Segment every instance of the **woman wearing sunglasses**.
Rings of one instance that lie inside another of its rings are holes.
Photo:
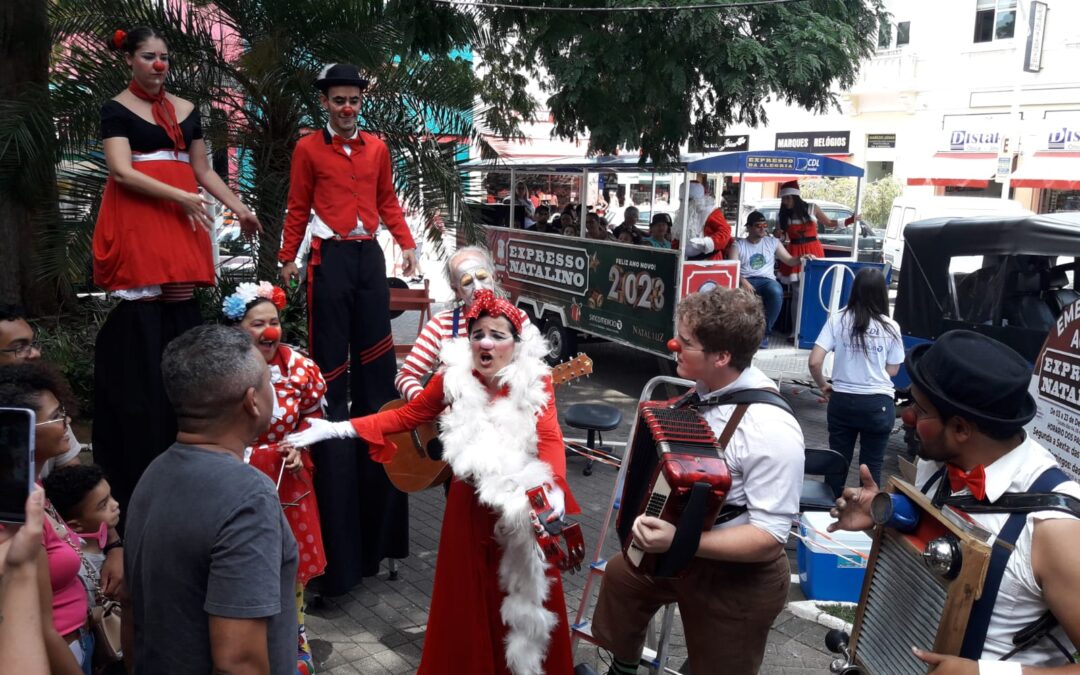
[[[300,557],[297,576],[296,599],[299,624],[297,666],[300,675],[315,672],[306,635],[304,616],[304,590],[309,580],[324,573],[326,560],[321,533],[319,511],[313,485],[314,466],[308,451],[298,451],[285,442],[286,435],[308,428],[310,419],[322,417],[326,385],[320,370],[313,360],[281,342],[282,333],[279,310],[285,307],[286,297],[284,291],[265,282],[240,284],[235,292],[223,301],[223,312],[226,319],[247,333],[269,366],[271,382],[275,392],[275,405],[270,427],[257,439],[249,450],[248,462],[267,475],[277,485],[284,512],[298,546]]]

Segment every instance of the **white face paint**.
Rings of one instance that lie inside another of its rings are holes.
[[[493,272],[487,265],[483,257],[475,255],[465,255],[451,268],[451,276],[453,280],[456,294],[467,306],[471,303],[476,292],[483,289],[495,291],[495,281]]]

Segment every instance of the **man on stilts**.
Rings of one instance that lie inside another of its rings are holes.
[[[407,278],[418,272],[414,242],[395,194],[388,148],[378,137],[357,129],[357,113],[368,82],[352,64],[332,64],[323,69],[315,84],[322,92],[321,101],[329,114],[329,125],[299,140],[293,154],[283,244],[278,256],[286,284],[300,276],[294,259],[308,227],[311,231],[311,251],[306,274],[309,321],[309,349],[327,381],[327,418],[335,422],[372,413],[398,395],[393,383],[396,362],[390,324],[386,262],[374,234],[381,220],[403,251],[403,274]],[[365,577],[377,574],[382,558],[404,558],[408,552],[407,496],[391,486],[382,467],[369,459],[367,451],[357,451],[355,439],[333,439],[315,447],[312,454],[327,563],[319,588],[324,595],[342,595]]]

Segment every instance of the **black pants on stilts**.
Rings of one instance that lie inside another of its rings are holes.
[[[320,242],[319,262],[308,271],[309,335],[311,354],[328,382],[326,395],[328,419],[338,421],[373,413],[388,401],[399,398],[393,383],[396,365],[389,315],[389,297],[383,253],[375,240],[348,241],[326,240]],[[408,554],[408,497],[391,485],[382,466],[369,458],[365,442],[354,440],[333,440],[316,445],[312,451],[327,567],[318,585],[326,596],[346,593],[366,576],[377,575],[382,558],[405,558]]]
[[[95,346],[94,399],[92,442],[94,459],[106,472],[112,491],[125,516],[130,497],[138,480],[150,462],[176,441],[177,427],[173,409],[165,394],[161,371],[162,354],[168,343],[183,332],[203,323],[197,301],[190,299],[182,302],[138,301],[121,301],[110,313],[98,334]]]

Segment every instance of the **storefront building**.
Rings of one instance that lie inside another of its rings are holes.
[[[868,182],[892,175],[910,196],[958,194],[999,198],[1003,192],[1035,211],[1080,210],[1080,72],[1074,65],[1080,55],[1080,3],[1064,0],[957,0],[947,3],[919,3],[908,0],[886,0],[893,20],[880,29],[876,53],[862,65],[859,82],[848,91],[837,92],[838,110],[826,115],[815,115],[804,110],[772,103],[767,108],[769,128],[730,127],[726,133],[749,135],[749,150],[790,149],[833,155],[866,168]],[[746,185],[747,198],[775,196],[775,184]]]

